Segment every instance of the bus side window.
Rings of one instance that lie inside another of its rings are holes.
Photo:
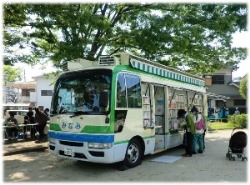
[[[141,108],[142,104],[141,103],[141,91],[140,78],[138,76],[129,74],[125,74],[126,82],[127,91],[128,101],[128,107],[131,108]]]
[[[127,108],[126,92],[125,82],[124,75],[125,74],[121,73],[118,75],[117,82],[117,107],[122,108]]]
[[[120,73],[118,76],[117,83],[117,107],[122,108],[141,108],[142,105],[141,100],[141,90],[140,79],[139,77],[135,75],[129,74]]]

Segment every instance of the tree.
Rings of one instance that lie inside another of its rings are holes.
[[[3,68],[4,83],[5,85],[9,82],[14,82],[20,80],[21,80],[21,69],[19,68],[15,68],[9,65],[4,65]]]
[[[4,4],[4,40],[5,50],[12,54],[11,46],[22,47],[29,47],[32,52],[32,54],[15,57],[17,55],[5,55],[5,62],[13,63],[21,58],[21,61],[33,63],[46,58],[53,61],[55,67],[62,67],[65,62],[76,58],[83,58],[91,60],[95,60],[104,53],[110,54],[120,51],[128,51],[172,67],[179,68],[188,67],[190,72],[196,74],[208,73],[224,67],[236,65],[242,60],[246,58],[246,48],[232,48],[232,34],[237,31],[242,31],[246,30],[246,26],[247,8],[246,4],[117,4],[106,3],[102,4],[28,4],[24,5],[16,4]],[[16,34],[12,31],[15,30],[22,34]]]
[[[247,88],[248,84],[247,82],[248,80],[248,75],[244,76],[245,77],[241,80],[240,85],[240,90],[239,88],[240,94],[241,96],[246,99],[247,97],[247,90],[248,86]]]
[[[18,92],[14,91],[14,89],[10,87],[7,87],[7,84],[10,82],[14,82],[20,80],[21,80],[21,69],[19,68],[15,68],[9,65],[4,65],[3,68],[3,73],[4,79],[3,77],[4,85],[4,92],[5,90],[4,97],[5,95],[4,100],[6,103],[9,102],[15,103],[17,102]]]

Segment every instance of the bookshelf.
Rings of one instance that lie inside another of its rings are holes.
[[[144,96],[142,97],[143,99],[142,105],[143,107],[143,127],[146,128],[146,127],[150,127],[151,123],[150,122],[151,118],[150,105],[150,100],[148,96]]]

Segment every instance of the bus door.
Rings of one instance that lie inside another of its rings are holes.
[[[165,109],[165,101],[164,86],[160,86],[154,85],[154,106],[155,112],[154,110],[155,116],[155,152],[164,150],[165,148]]]

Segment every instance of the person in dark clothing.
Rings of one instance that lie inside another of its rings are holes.
[[[34,124],[32,123],[36,123],[33,110],[32,111],[32,107],[28,107],[30,108],[27,110],[29,110],[26,115],[27,115],[29,119],[29,123]],[[35,127],[31,127],[30,133],[31,132],[30,134],[31,138],[35,138],[35,134],[36,132]]]
[[[35,108],[35,120],[38,124],[36,128],[39,133],[39,139],[42,139],[44,136],[44,129],[46,125],[48,120],[49,120],[48,117],[48,116],[41,111],[40,112],[39,108]]]
[[[4,121],[5,126],[9,126],[9,128],[6,128],[6,130],[7,136],[9,140],[13,139],[17,139],[18,127],[17,129],[18,125],[18,122],[16,118],[14,118],[14,114],[12,113],[8,114],[11,116]]]
[[[177,113],[178,119],[182,119],[183,121],[180,125],[182,128],[183,126],[186,131],[186,142],[184,146],[185,146],[185,153],[181,155],[187,157],[192,157],[193,138],[195,131],[194,114],[198,112],[199,111],[195,108],[197,107],[191,109],[191,113],[187,113],[184,109],[179,109]]]
[[[29,117],[29,122],[31,123],[35,123],[34,113],[33,112],[32,107],[29,107],[29,110],[26,115]]]
[[[26,116],[24,116],[24,120],[23,124],[27,125],[28,123],[29,125],[29,118],[26,114]],[[23,133],[26,134],[27,128],[25,125],[23,128]]]
[[[49,118],[49,108],[47,108],[44,110],[44,114]]]

